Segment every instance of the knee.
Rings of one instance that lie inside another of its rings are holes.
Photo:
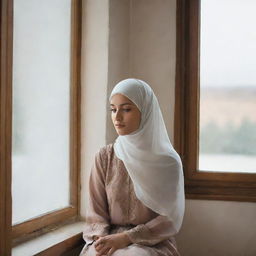
[[[148,256],[148,253],[145,251],[146,250],[138,246],[133,244],[134,245],[131,245],[125,248],[121,249],[119,249],[112,254],[112,256],[139,256],[137,255],[142,256]]]

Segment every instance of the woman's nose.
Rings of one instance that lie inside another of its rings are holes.
[[[116,114],[116,120],[119,120],[117,121],[122,120],[122,115],[121,111],[117,111]]]

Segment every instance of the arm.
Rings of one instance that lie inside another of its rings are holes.
[[[87,245],[88,244],[92,244],[94,240],[95,240],[100,236],[104,236],[108,234],[109,224],[109,217],[108,208],[107,197],[105,189],[105,183],[106,167],[103,155],[101,151],[96,154],[94,163],[92,167],[89,182],[89,204],[87,212],[86,221],[85,227],[83,233],[83,237]]]
[[[158,216],[145,224],[141,224],[129,230],[119,233],[108,235],[104,237],[97,240],[95,244],[96,251],[101,255],[105,255],[108,251],[108,255],[112,255],[112,253],[118,249],[124,248],[128,246],[129,244],[133,243],[145,245],[150,246],[154,245],[162,241],[166,240],[172,236],[177,233],[173,227],[172,222],[167,219],[168,218],[163,216],[159,215]]]
[[[129,230],[125,231],[125,232],[128,236],[131,242],[134,243],[145,245],[154,245],[164,240],[166,240],[177,233],[173,226],[171,221],[167,219],[167,217],[159,215],[157,217],[151,220],[145,224],[141,224]]]

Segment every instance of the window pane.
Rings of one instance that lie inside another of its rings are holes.
[[[201,21],[200,76],[200,141],[199,170],[204,171],[245,172],[256,172],[256,63],[256,32],[255,28],[256,20],[256,1],[252,0],[215,0],[213,1],[201,0]]]
[[[14,29],[13,84],[13,138],[12,161],[13,224],[15,224],[64,207],[69,206],[69,152],[70,76],[70,46],[71,14],[71,0],[46,0],[42,1],[32,0],[14,0]]]

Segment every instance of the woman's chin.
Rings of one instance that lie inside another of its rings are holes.
[[[116,129],[117,134],[120,136],[128,135],[130,132],[126,130],[122,129]]]
[[[129,130],[125,129],[127,130],[123,129],[116,129],[117,134],[120,136],[128,135],[133,133],[134,132],[138,130],[139,129],[131,129]]]
[[[119,136],[123,136],[129,134],[121,131],[117,131],[117,133]]]

